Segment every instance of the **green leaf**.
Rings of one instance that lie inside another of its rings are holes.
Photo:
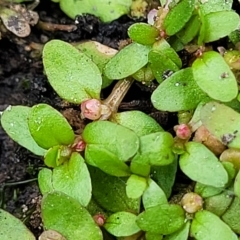
[[[142,136],[152,133],[156,132],[163,131],[162,127],[151,117],[144,113],[140,111],[134,110],[136,111],[130,111],[117,113],[112,116],[111,121],[117,123],[134,131],[139,137]]]
[[[131,39],[136,42],[140,44],[146,45],[150,45],[154,43],[156,41],[160,34],[158,29],[151,25],[144,23],[135,23],[128,28],[128,34]]]
[[[214,196],[209,197],[205,199],[204,200],[204,209],[215,214],[215,215],[219,216],[219,217],[223,215],[231,204],[233,200],[234,199],[230,196],[228,191],[223,191],[222,193]]]
[[[70,196],[79,202],[83,206],[87,206],[90,201],[92,188],[90,175],[87,167],[83,159],[80,154],[75,152],[72,155],[69,161],[65,162],[64,164],[54,168],[51,175],[46,170],[41,174],[42,169],[39,174],[40,174],[39,180],[39,184],[42,194],[46,194],[50,190],[53,190],[64,193]],[[45,186],[51,186],[49,189]]]
[[[223,142],[226,145],[231,148],[235,148],[239,149],[240,147],[240,131],[239,133],[240,125],[240,114],[229,107],[228,107],[223,104],[222,104],[215,102],[210,102],[208,103],[202,107],[200,114],[202,123],[218,140]]]
[[[60,3],[60,7],[63,12],[73,19],[78,15],[82,15],[82,14],[86,13],[94,15],[98,17],[104,22],[110,22],[116,19],[125,14],[129,13],[132,2],[131,0],[117,0],[113,1],[103,0],[100,1],[96,0],[85,0],[81,1],[69,0],[61,0]]]
[[[129,236],[134,234],[140,231],[140,228],[137,226],[136,221],[137,216],[132,213],[128,212],[118,212],[113,214],[108,218],[107,218],[106,222],[104,225],[104,227],[108,232],[117,237]]]
[[[47,229],[55,230],[64,236],[69,240],[73,240],[80,239],[84,236],[85,239],[103,240],[101,231],[95,223],[93,219],[86,209],[80,205],[78,201],[74,199],[69,196],[59,192],[53,192],[48,194],[43,197],[41,205],[42,217],[44,223],[44,227]]]
[[[187,221],[182,228],[172,234],[165,236],[164,240],[188,240],[190,227],[190,221]]]
[[[93,166],[97,167],[103,171],[111,175],[120,177],[129,176],[130,174],[130,170],[127,164],[122,161],[114,154],[108,150],[103,148],[103,147],[104,146],[91,144],[86,146],[85,151],[85,158],[87,163]]]
[[[0,209],[0,232],[1,240],[13,240],[18,239],[31,240],[35,240],[35,238],[34,236],[27,228],[22,222],[22,221],[2,209]]]
[[[148,231],[153,233],[157,233],[165,235],[171,234],[179,229],[183,226],[185,218],[183,209],[178,205],[173,205],[163,204],[147,209],[137,217],[137,223],[140,228],[144,231]]]
[[[168,203],[166,196],[163,190],[151,179],[149,179],[148,182],[148,187],[144,192],[142,197],[143,205],[144,205],[144,209],[146,209],[157,206],[157,205],[166,204]]]
[[[131,44],[125,47],[114,56],[106,65],[104,70],[104,74],[110,79],[122,79],[127,77],[133,74],[146,65],[148,61],[148,54],[151,48],[150,46],[143,45],[136,43],[131,43]]]
[[[142,177],[132,174],[127,181],[126,189],[126,193],[129,198],[137,199],[137,198],[141,197],[143,193],[147,187],[147,179],[143,177]]]
[[[38,176],[38,182],[40,190],[42,194],[46,194],[46,193],[54,191],[54,189],[52,179],[52,170],[51,170],[47,168],[43,168],[39,171]]]
[[[100,94],[102,82],[101,74],[98,68],[92,61],[92,60],[83,53],[80,52],[74,47],[68,43],[58,40],[52,40],[45,45],[43,51],[43,61],[44,69],[48,78],[48,80],[51,85],[61,98],[73,103],[80,103],[86,100],[93,98],[100,99]]]
[[[179,71],[175,73],[168,78],[162,83],[158,87],[153,93],[151,97],[151,100],[155,108],[159,110],[166,111],[175,112],[183,110],[189,110],[193,109],[202,101],[208,98],[206,94],[199,88],[195,81],[193,77],[193,73],[192,68],[187,68]]]
[[[203,53],[201,57],[195,60],[192,66],[194,79],[202,90],[206,93],[212,98],[224,102],[228,102],[234,99],[237,95],[238,91],[237,82],[235,77],[230,68],[224,60],[224,59],[219,53],[212,51]]]
[[[90,172],[92,183],[92,192],[94,200],[98,203],[98,205],[108,211],[112,212],[127,211],[132,212],[137,214],[139,211],[140,203],[140,199],[131,199],[127,197],[126,192],[126,184],[127,178],[122,178],[111,176],[107,174],[96,168],[88,166]]]
[[[191,179],[200,183],[216,187],[224,187],[228,180],[228,175],[226,171],[215,155],[211,152],[208,148],[201,144],[196,142],[189,142],[185,144],[186,152],[180,156],[180,160],[179,162],[181,170]]]
[[[161,166],[157,167],[155,166],[151,168],[151,177],[161,188],[165,193],[167,198],[169,198],[170,197],[172,192],[172,188],[174,184],[177,170],[178,166],[178,161],[176,157],[175,160],[170,164],[165,166]]]
[[[234,192],[236,196],[240,198],[240,169],[235,179],[234,186]]]
[[[31,135],[28,125],[28,116],[30,112],[31,108],[23,106],[9,106],[3,113],[1,117],[1,124],[2,128],[6,131],[9,136],[20,145],[26,148],[32,152],[37,155],[43,156],[45,154],[46,150],[38,146],[37,144]]]
[[[52,147],[56,145],[68,145],[73,143],[74,137],[74,133],[71,127],[65,118],[56,110],[50,106],[46,104],[40,104],[33,106],[28,117],[29,117],[28,123],[29,129],[33,138],[40,147],[47,149]]]
[[[122,161],[126,161],[130,158],[135,154],[139,147],[139,140],[137,136],[134,132],[129,129],[112,122],[106,121],[96,121],[98,122],[93,122],[87,125],[84,130],[82,136],[87,145],[84,153],[91,151],[91,147],[95,146],[94,147],[99,149],[99,154],[101,153],[101,149],[104,149],[104,151],[108,151],[115,155],[118,159]]]
[[[198,1],[198,4],[201,9],[202,13],[205,15],[212,12],[217,12],[225,10],[231,10],[232,8],[232,6],[233,0],[224,1],[222,0],[212,0],[210,1]]]
[[[219,194],[223,191],[223,188],[219,188],[207,185],[197,182],[195,185],[194,192],[200,195],[201,195],[202,198],[206,198]]]
[[[200,36],[199,37],[206,43],[215,41],[230,34],[232,31],[236,30],[239,24],[239,15],[233,11],[223,11],[219,12],[215,12],[204,15],[202,20],[203,24],[200,32]],[[225,20],[228,19],[228,21]]]
[[[160,166],[167,165],[173,162],[174,158],[174,153],[172,152],[172,148],[174,141],[172,135],[167,132],[155,132],[157,133],[153,133],[140,137],[140,146],[139,150],[132,160],[134,162],[144,163],[148,163],[149,165]]]
[[[164,20],[164,27],[167,34],[167,35],[171,36],[175,34],[184,27],[185,24],[187,23],[191,16],[194,9],[195,4],[195,0],[183,0],[181,1],[171,9]]]
[[[59,145],[55,145],[57,146],[54,146],[49,149],[48,150],[44,157],[44,162],[46,166],[53,168],[57,167],[58,158],[59,154],[59,150],[60,146]]]
[[[197,16],[196,14],[192,16],[188,22],[184,27],[177,35],[179,39],[180,39],[182,43],[186,45],[188,43],[192,41],[198,33],[201,25],[201,24],[198,14]]]
[[[149,232],[146,232],[145,235],[145,239],[148,240],[162,240],[163,238],[164,237],[160,234],[153,233]]]
[[[210,240],[214,239],[223,240],[229,239],[227,240],[237,240],[238,238],[236,234],[232,231],[228,225],[227,225],[222,221],[217,216],[210,212],[204,210],[196,213],[191,225],[191,235],[197,240]]]
[[[75,45],[74,46],[88,56],[97,66],[102,74],[102,88],[104,88],[108,86],[112,83],[113,79],[109,79],[103,74],[103,70],[106,64],[118,51],[112,48],[106,46],[95,41],[85,41],[87,42],[82,42]]]
[[[231,205],[230,206],[223,215],[222,218],[222,219],[235,233],[240,234],[240,227],[239,223],[240,213],[240,199],[237,197],[235,197]]]

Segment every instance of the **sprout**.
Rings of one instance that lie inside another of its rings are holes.
[[[181,205],[182,205],[184,210],[188,213],[194,213],[201,209],[202,209],[203,203],[203,199],[198,194],[191,192],[184,195],[181,201]]]

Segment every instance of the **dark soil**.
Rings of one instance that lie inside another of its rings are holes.
[[[127,29],[135,21],[125,16],[109,24],[103,24],[95,17],[88,15],[78,18],[77,28],[74,32],[58,31],[49,31],[43,30],[38,26],[33,27],[30,36],[23,39],[18,38],[9,32],[0,40],[0,112],[10,105],[22,105],[31,106],[40,102],[47,103],[61,111],[67,111],[78,113],[78,107],[66,106],[58,97],[52,89],[43,73],[43,68],[41,58],[41,51],[37,50],[35,46],[39,46],[52,39],[61,39],[69,42],[73,42],[91,39],[117,49],[121,40],[127,39]],[[36,180],[39,169],[44,166],[42,159],[35,156],[15,143],[8,137],[0,126],[0,199],[1,207],[23,220],[36,237],[40,235],[42,229],[39,205],[41,199],[41,195]],[[134,84],[125,99],[121,109],[138,109],[154,116],[167,128],[171,125],[168,124],[169,114],[156,112],[149,101],[152,89],[144,87],[139,84]],[[41,2],[40,4],[34,11],[38,12],[41,21],[45,23],[52,23],[72,25],[76,22],[67,17],[59,10],[58,5],[46,0]],[[112,85],[103,92],[107,94],[111,91]]]

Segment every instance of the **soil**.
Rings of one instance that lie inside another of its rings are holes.
[[[8,32],[4,35],[0,41],[0,112],[10,105],[19,105],[32,106],[38,103],[46,103],[63,112],[72,125],[78,126],[81,122],[77,116],[79,116],[79,110],[78,106],[67,106],[54,92],[43,73],[43,68],[41,58],[41,49],[44,43],[52,39],[60,39],[69,42],[75,42],[85,40],[94,40],[114,48],[118,49],[120,41],[127,39],[127,29],[135,21],[125,16],[109,24],[103,24],[96,17],[89,15],[85,15],[77,18],[77,21],[72,20],[65,16],[58,7],[58,4],[43,0],[34,11],[39,14],[40,20],[43,24],[32,27],[30,36],[23,38],[19,38]],[[21,219],[34,234],[37,238],[41,233],[42,229],[39,204],[41,199],[41,195],[37,183],[37,176],[39,169],[44,166],[42,159],[34,155],[11,140],[6,134],[0,126],[0,199],[1,207]],[[169,124],[169,117],[167,113],[160,113],[154,110],[149,100],[149,98],[153,89],[145,87],[139,84],[134,84],[127,95],[121,107],[122,110],[131,109],[138,109],[154,116],[161,124],[167,128],[173,124]],[[77,29],[71,32],[57,30],[53,31],[48,31],[44,29],[49,23],[62,24],[69,26],[75,25]],[[109,94],[113,85],[103,91],[103,96]]]

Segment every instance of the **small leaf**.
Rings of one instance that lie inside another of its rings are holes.
[[[101,231],[95,223],[93,219],[86,209],[81,206],[78,201],[74,199],[69,196],[59,192],[53,192],[48,194],[43,197],[41,205],[42,217],[44,223],[44,227],[47,229],[55,230],[57,231],[69,240],[73,240],[80,239],[84,236],[85,239],[103,240]]]
[[[231,148],[235,148],[239,149],[240,147],[240,131],[239,133],[240,125],[240,114],[229,107],[228,107],[223,104],[222,104],[215,102],[210,102],[208,103],[202,107],[200,114],[201,120],[205,127],[220,141],[224,144]]]
[[[235,233],[240,234],[240,227],[239,223],[240,213],[240,199],[237,197],[235,197],[232,203],[229,208],[227,208],[225,213],[222,215],[222,219]]]
[[[172,147],[174,142],[172,136],[167,132],[156,132],[158,133],[153,133],[140,137],[140,146],[139,150],[132,160],[134,162],[140,162],[147,163],[150,165],[158,166],[167,165],[173,162],[174,158],[175,157],[173,152],[172,151]]]
[[[142,177],[132,174],[127,181],[126,190],[127,196],[130,198],[136,199],[140,197],[141,197],[147,186],[147,179],[143,177]]]
[[[183,226],[185,218],[183,209],[178,205],[173,205],[163,204],[147,209],[137,217],[137,223],[140,228],[144,231],[148,231],[153,233],[157,233],[165,235],[171,234],[179,229]]]
[[[233,0],[229,0],[225,1],[221,0],[212,0],[210,1],[198,1],[198,4],[201,9],[201,10],[203,13],[205,15],[212,12],[217,12],[225,10],[231,10],[232,8],[232,6]]]
[[[185,144],[186,152],[180,156],[180,160],[179,162],[181,170],[191,179],[200,183],[216,187],[224,187],[228,180],[228,175],[226,171],[222,165],[211,151],[203,145],[199,143],[193,142],[189,142]]]
[[[22,222],[22,221],[2,209],[0,209],[0,232],[1,240],[21,239],[28,240],[35,240],[35,238],[34,236],[27,228]]]
[[[111,212],[127,211],[132,212],[137,214],[139,211],[140,203],[140,199],[131,199],[127,197],[126,192],[126,184],[127,178],[122,178],[111,176],[107,174],[96,168],[89,166],[90,176],[91,174],[92,185],[93,191],[92,189],[93,198],[95,199],[99,206]]]
[[[65,118],[56,110],[50,106],[46,104],[39,104],[32,107],[29,117],[28,124],[31,134],[38,145],[43,148],[47,149],[52,147],[56,145],[68,145],[73,143],[74,137],[74,133],[71,127]]]
[[[150,46],[143,45],[136,43],[131,43],[131,44],[125,47],[114,56],[106,65],[104,70],[104,74],[110,79],[122,79],[127,77],[133,74],[146,65],[148,61],[148,54],[150,50]],[[125,67],[128,66],[127,68]]]
[[[117,237],[122,237],[126,236],[126,237],[134,234],[140,231],[140,228],[137,226],[136,221],[137,216],[132,213],[128,212],[118,212],[113,214],[108,218],[107,218],[106,222],[104,225],[104,227],[108,232]]]
[[[40,190],[43,195],[49,192],[52,192],[54,189],[52,179],[52,171],[50,169],[46,168],[43,168],[39,171],[38,176],[38,182]]]
[[[163,239],[163,235],[149,232],[146,232],[145,235],[145,239],[148,240],[162,240]]]
[[[177,170],[178,166],[178,162],[176,157],[173,162],[171,164],[164,166],[155,166],[151,168],[151,177],[161,188],[165,193],[167,198],[169,198],[170,197],[172,192],[172,188],[174,184]]]
[[[188,240],[190,227],[190,221],[187,221],[182,228],[172,234],[165,236],[164,240]]]
[[[156,132],[163,131],[162,127],[151,117],[144,113],[140,111],[130,111],[117,113],[112,116],[111,121],[128,128],[134,131],[139,137],[145,135]]]
[[[46,150],[38,146],[34,139],[33,138],[29,130],[28,123],[28,116],[31,110],[31,108],[23,106],[9,106],[3,113],[1,117],[1,124],[3,128],[11,138],[15,141],[20,145],[26,148],[32,152],[37,155],[43,156],[45,154]]]
[[[165,19],[164,22],[165,32],[166,30],[167,35],[171,36],[173,35],[183,28],[190,18],[194,9],[195,4],[195,0],[182,0],[170,10]]]
[[[227,240],[237,240],[238,238],[236,234],[232,231],[228,225],[227,225],[222,221],[217,216],[210,212],[204,210],[196,213],[191,225],[191,235],[197,240],[210,240],[214,239],[223,240],[229,239]]]
[[[236,196],[240,198],[240,169],[235,179],[234,186],[234,192]]]
[[[128,34],[131,39],[136,42],[140,44],[146,45],[150,45],[154,43],[157,39],[159,36],[159,30],[153,26],[145,23],[135,23],[128,28]]]
[[[48,150],[44,157],[44,162],[46,166],[53,168],[57,167],[58,158],[59,154],[59,150],[60,146],[59,145],[55,145],[57,146],[54,146],[49,149]]]
[[[202,90],[206,93],[212,98],[224,102],[228,102],[232,100],[237,96],[238,90],[236,79],[230,68],[219,53],[212,51],[203,53],[201,57],[195,60],[192,66],[194,79]]]
[[[204,15],[202,20],[203,24],[203,28],[200,33],[202,36],[199,37],[203,39],[203,42],[207,43],[208,42],[212,42],[217,40],[228,35],[235,30],[236,30],[239,24],[239,15],[233,11],[222,11],[220,12],[215,12]],[[225,19],[229,19],[226,22]]]
[[[206,198],[219,194],[223,191],[223,188],[219,188],[207,185],[197,182],[195,185],[194,192],[200,195],[201,195],[202,198]]]
[[[157,205],[166,204],[168,203],[165,193],[163,191],[153,180],[149,179],[148,183],[148,187],[144,192],[142,197],[143,205],[144,205],[144,209],[146,209],[157,206]]]
[[[110,22],[116,19],[125,14],[129,13],[132,2],[131,0],[117,0],[113,1],[103,0],[100,1],[96,0],[85,0],[81,1],[69,0],[61,0],[60,3],[61,10],[74,20],[77,15],[81,15],[85,13],[86,13],[94,15],[98,17],[104,22]]]
[[[151,100],[155,108],[159,110],[166,111],[175,112],[183,110],[189,110],[193,109],[202,101],[207,99],[206,94],[199,88],[194,79],[193,76],[192,68],[187,68],[179,71],[175,73],[158,86],[158,88],[152,93]]]
[[[101,148],[114,154],[118,159],[122,161],[126,161],[130,158],[135,154],[139,147],[139,140],[137,136],[134,132],[129,129],[112,122],[104,121],[96,121],[98,122],[93,122],[87,125],[84,130],[82,136],[87,145],[86,149],[84,151],[88,153],[90,147],[98,147],[99,153]]]
[[[44,69],[48,78],[48,80],[51,85],[61,98],[73,103],[80,103],[86,100],[93,98],[99,99],[100,97],[101,84],[102,84],[101,74],[97,66],[85,54],[80,52],[74,47],[68,43],[58,40],[52,40],[45,45],[43,51],[43,61]]]

